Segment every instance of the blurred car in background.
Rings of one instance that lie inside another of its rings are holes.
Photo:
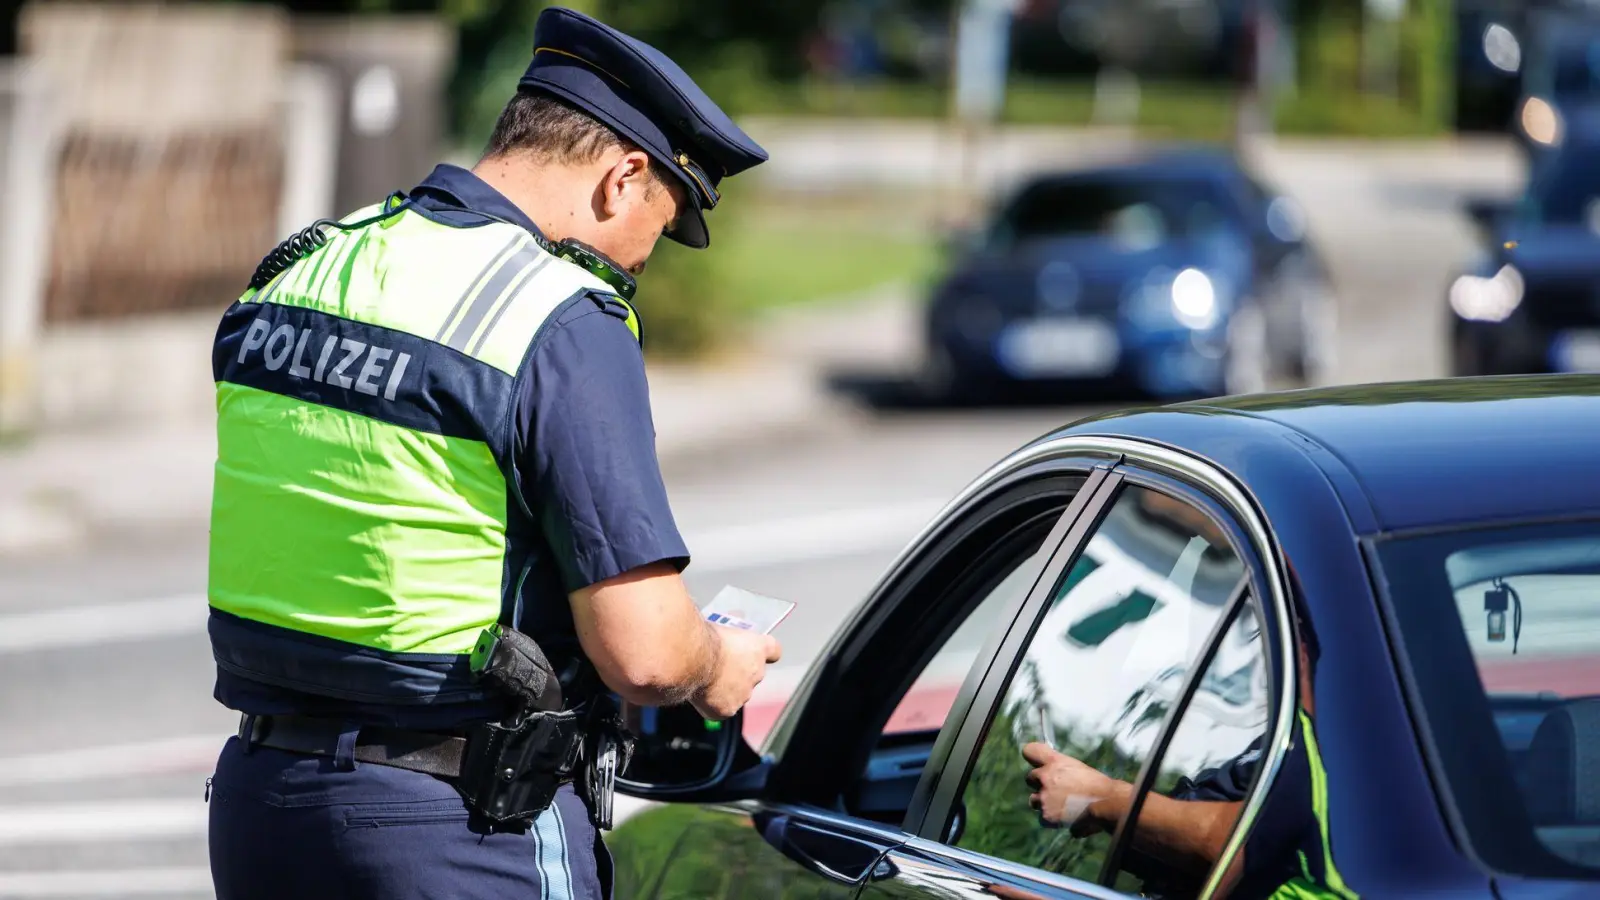
[[[1456,40],[1455,63],[1455,125],[1458,130],[1503,131],[1513,120],[1519,98],[1523,55],[1522,43],[1527,33],[1528,8],[1518,0],[1459,0],[1454,6]]]
[[[1531,163],[1562,144],[1576,114],[1600,105],[1600,11],[1587,7],[1542,9],[1530,14],[1526,37],[1519,48],[1522,68],[1521,92],[1511,130],[1518,144]]]
[[[996,399],[1028,387],[1065,400],[1090,387],[1112,387],[1167,398],[1249,392],[1274,383],[1315,381],[1331,361],[1333,301],[1324,266],[1306,238],[1304,213],[1295,202],[1265,189],[1231,155],[1215,150],[1185,149],[1157,153],[1133,162],[1035,177],[1001,203],[983,230],[962,241],[949,274],[933,291],[925,316],[928,355],[920,382],[931,396],[968,402]]]
[[[1535,168],[1521,197],[1510,203],[1476,199],[1467,208],[1483,233],[1482,256],[1448,286],[1447,297],[1450,318],[1452,371],[1457,375],[1600,371],[1600,117],[1600,113],[1575,116],[1570,136]]]

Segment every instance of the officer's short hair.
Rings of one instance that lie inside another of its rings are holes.
[[[606,152],[619,147],[630,152],[642,149],[600,121],[552,96],[523,89],[518,91],[503,110],[489,139],[483,158],[493,158],[515,153],[530,153],[542,162],[556,164],[581,164],[594,162]],[[650,193],[663,186],[659,171],[652,165],[649,186]]]

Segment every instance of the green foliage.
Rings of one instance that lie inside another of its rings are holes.
[[[1425,118],[1401,99],[1368,94],[1316,89],[1302,92],[1280,103],[1275,114],[1277,133],[1316,136],[1342,136],[1396,138],[1432,136],[1440,132],[1442,124]]]
[[[1276,108],[1277,130],[1286,133],[1395,137],[1432,135],[1443,131],[1450,124],[1453,84],[1453,19],[1448,0],[1411,0],[1399,25],[1364,20],[1362,0],[1305,0],[1297,4],[1295,29],[1299,51],[1299,69],[1295,94],[1280,100]],[[1397,42],[1398,69],[1392,93],[1379,92],[1369,85],[1366,70],[1377,64],[1368,37]]]
[[[679,358],[705,353],[730,331],[730,311],[734,304],[727,281],[719,269],[717,249],[693,250],[664,239],[658,245],[640,279],[636,303],[643,327],[645,352],[655,358]],[[719,239],[718,228],[712,225],[713,247]],[[724,229],[728,228],[718,209],[716,219]]]
[[[926,230],[905,224],[885,225],[882,207],[897,202],[889,196],[853,208],[743,192],[735,188],[727,200],[708,216],[713,246],[703,251],[690,250],[667,240],[659,243],[640,281],[637,303],[645,329],[647,354],[657,359],[689,357],[709,352],[731,337],[751,317],[775,308],[852,295],[885,284],[920,282],[935,271],[940,255]]]

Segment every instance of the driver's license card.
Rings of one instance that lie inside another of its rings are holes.
[[[778,626],[795,606],[795,603],[758,594],[729,585],[723,588],[701,611],[711,623],[768,634]]]

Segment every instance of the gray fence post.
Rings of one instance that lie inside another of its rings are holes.
[[[283,192],[280,203],[277,237],[282,238],[320,218],[344,214],[349,210],[337,210],[335,204],[341,122],[341,102],[338,80],[323,66],[301,63],[287,67],[284,89],[283,145],[284,155]]]
[[[0,61],[0,192],[6,197],[7,215],[0,218],[0,434],[15,434],[30,429],[37,413],[37,356],[49,262],[56,184],[56,167],[64,128],[48,77],[38,65],[16,58]]]

